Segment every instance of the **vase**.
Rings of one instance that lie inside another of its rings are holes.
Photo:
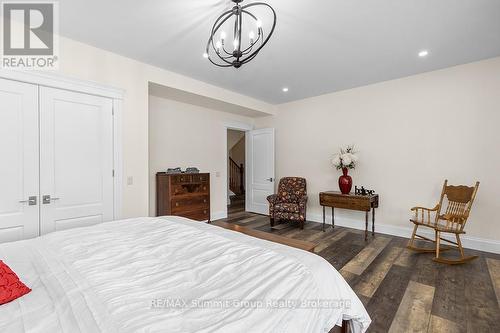
[[[342,174],[339,178],[339,187],[342,194],[349,194],[351,190],[352,186],[352,180],[351,176],[348,175],[348,169],[346,168],[342,168],[343,176]]]

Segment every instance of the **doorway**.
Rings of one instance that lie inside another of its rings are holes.
[[[245,200],[246,184],[245,180],[246,174],[246,146],[245,131],[227,128],[227,133],[227,203],[229,212],[237,210],[244,210],[245,206]]]
[[[227,201],[227,212],[224,217],[239,212],[244,211],[267,215],[269,210],[267,196],[274,193],[274,184],[275,172],[274,165],[275,159],[274,132],[274,128],[266,128],[253,130],[251,126],[233,123],[225,125],[226,145],[225,149],[227,166],[226,175],[222,178],[228,184],[223,187],[227,190],[222,193]],[[234,154],[236,143],[240,144],[242,149],[244,146],[244,153],[240,153],[241,159]],[[231,177],[232,170],[230,170],[231,158],[239,168],[240,172],[236,171]]]

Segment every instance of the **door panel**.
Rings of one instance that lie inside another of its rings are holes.
[[[38,200],[39,186],[38,115],[38,87],[34,85],[0,79],[0,154],[1,158],[0,169],[0,242],[14,241],[26,238],[36,237],[39,232],[39,211]],[[20,201],[27,201],[29,197],[35,197],[37,204]]]
[[[274,129],[268,128],[253,131],[249,131],[246,137],[248,150],[247,167],[247,191],[246,210],[262,214],[268,214],[268,207],[267,196],[274,193],[275,163],[275,156]]]
[[[112,103],[111,99],[55,89],[42,87],[40,91],[41,171],[41,234],[53,231],[99,223],[113,219],[113,146]],[[43,200],[43,196],[50,196],[50,199]]]

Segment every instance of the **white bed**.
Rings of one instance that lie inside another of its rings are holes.
[[[327,332],[343,320],[351,320],[353,332],[364,332],[370,323],[370,318],[359,299],[338,272],[320,256],[293,248],[251,237],[215,226],[176,217],[140,218],[116,221],[88,227],[56,232],[39,238],[0,245],[0,258],[16,272],[24,283],[32,288],[32,292],[12,302],[0,306],[0,332],[251,332]],[[314,301],[319,299],[331,301],[327,305],[290,308],[306,300]]]

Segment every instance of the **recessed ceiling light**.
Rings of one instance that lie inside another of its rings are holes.
[[[287,92],[290,90],[286,87],[285,87],[283,88],[282,89],[283,92]]]
[[[427,50],[423,50],[419,52],[418,55],[420,57],[426,57],[429,53]]]

